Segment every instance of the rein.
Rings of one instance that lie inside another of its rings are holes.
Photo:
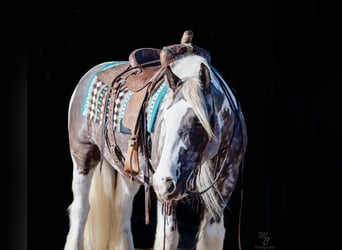
[[[107,108],[108,116],[103,124],[103,130],[107,144],[111,154],[116,156],[116,157],[124,168],[125,159],[120,149],[116,143],[115,134],[112,121],[115,100],[120,90],[124,85],[126,78],[130,76],[129,72],[135,70],[138,72],[142,67],[154,64],[161,61],[159,60],[153,60],[133,67],[130,65],[117,75],[110,86],[110,90],[106,98],[105,103],[110,103],[109,107]],[[149,212],[151,204],[150,193],[150,169],[153,173],[153,169],[150,163],[150,138],[147,132],[147,118],[143,114],[139,115],[138,123],[140,124],[138,129],[142,140],[140,142],[141,149],[145,158],[146,166],[143,171],[144,173],[143,181],[145,193],[145,225],[149,224]],[[241,114],[239,102],[236,99],[237,105],[235,105],[233,99],[219,74],[214,70],[215,75],[218,75],[220,85],[231,107],[236,119],[233,127],[232,136],[227,146],[220,149],[221,152],[215,157],[217,162],[219,156],[225,154],[232,144],[234,134],[238,126],[241,126]],[[202,195],[211,189],[218,181],[224,168],[224,164],[222,164],[212,183],[207,187],[200,191],[195,191],[196,179],[202,168],[194,168],[190,174],[186,181],[186,194],[197,197]],[[142,110],[146,110],[146,105],[154,90],[164,75],[166,67],[161,67],[148,81],[147,91]],[[239,249],[241,249],[240,231],[241,223],[241,218],[242,196],[243,192],[241,183],[241,195],[239,221]],[[168,208],[164,207],[164,215],[170,215],[173,210],[173,206],[169,207]],[[213,96],[209,93],[211,96],[211,103],[213,108],[215,109]],[[100,167],[101,169],[104,157],[101,149],[101,162]],[[202,159],[203,155],[201,155],[199,167],[202,165]],[[222,162],[226,161],[228,155],[227,153]],[[209,139],[205,147],[206,149],[208,146],[210,141]],[[101,146],[103,150],[105,143],[103,142]],[[181,85],[175,90],[179,91]],[[241,176],[243,173],[243,168],[241,171]],[[241,143],[244,145],[244,141]],[[141,113],[145,111],[140,111]]]
[[[242,248],[241,239],[241,226],[242,214],[243,194],[243,181],[244,159],[243,157],[241,164],[241,170],[240,177],[241,175],[240,192],[240,206],[238,224],[238,244],[239,250],[243,249]],[[223,83],[222,79],[219,73],[213,68],[214,71],[218,76],[220,80],[220,84],[231,106],[235,106],[227,88],[226,87]],[[239,103],[237,99],[237,106],[234,110],[235,115],[238,119],[239,124],[241,129],[241,134],[243,130],[241,127],[242,123],[241,122],[242,115],[240,101]],[[244,140],[243,134],[241,137],[242,139],[242,147],[244,147],[246,142]],[[234,128],[233,132],[235,132],[236,126],[236,124],[234,124]]]

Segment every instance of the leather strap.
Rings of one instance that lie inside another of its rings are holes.
[[[122,166],[124,165],[123,156],[120,149],[119,148],[116,143],[115,136],[114,126],[113,122],[114,108],[115,101],[117,97],[118,91],[119,93],[120,82],[115,82],[113,87],[110,92],[111,96],[106,98],[106,104],[109,99],[109,101],[108,116],[106,120],[105,126],[106,130],[105,133],[105,137],[107,140],[107,145],[111,154],[112,155],[114,160],[118,160],[115,162],[119,162]]]
[[[140,172],[139,163],[139,156],[138,152],[139,146],[142,142],[141,141],[138,143],[138,137],[140,141],[142,137],[139,137],[139,133],[143,133],[140,129],[141,121],[138,116],[142,115],[142,107],[144,107],[144,104],[149,97],[150,93],[150,88],[155,86],[159,81],[159,85],[162,75],[163,70],[159,70],[145,86],[137,92],[132,95],[130,101],[128,102],[126,110],[134,110],[134,112],[126,112],[123,118],[123,125],[131,130],[132,135],[128,141],[128,149],[124,164],[124,171],[132,176],[136,176]]]
[[[135,176],[139,173],[139,165],[138,146],[137,137],[136,135],[132,135],[130,139],[128,141],[128,148],[127,155],[125,161],[124,167],[124,171],[130,175]]]
[[[130,129],[132,135],[136,133],[136,127],[141,109],[145,100],[145,98],[147,90],[147,86],[138,92],[134,92],[130,98],[129,102],[127,104],[126,111],[123,117],[123,118],[122,122],[124,126]]]

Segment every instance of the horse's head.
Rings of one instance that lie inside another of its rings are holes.
[[[171,68],[168,67],[166,71],[166,81],[168,85],[168,91],[160,106],[152,136],[152,164],[155,169],[153,177],[153,186],[158,198],[164,202],[181,199],[191,192],[195,191],[196,187],[195,181],[202,161],[206,156],[205,152],[208,145],[211,141],[215,140],[211,121],[212,119],[213,107],[211,107],[212,100],[209,96],[211,78],[210,75],[210,68],[203,57],[192,55],[181,59],[173,64]]]

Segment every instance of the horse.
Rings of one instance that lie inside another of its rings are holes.
[[[198,199],[203,206],[196,241],[196,249],[223,249],[225,235],[224,210],[236,186],[247,148],[247,129],[241,106],[234,90],[216,69],[211,65],[209,52],[187,42],[177,46],[169,46],[162,49],[144,49],[140,55],[148,55],[150,59],[133,65],[133,61],[109,61],[94,66],[85,73],[79,81],[70,99],[68,113],[68,130],[70,153],[73,162],[72,183],[73,200],[67,209],[69,217],[69,229],[66,239],[64,250],[87,249],[134,249],[131,221],[134,199],[140,187],[144,185],[146,222],[148,225],[151,206],[150,189],[156,194],[156,229],[153,249],[177,249],[180,236],[177,226],[177,203],[190,197]],[[186,46],[186,52],[179,53]],[[135,50],[135,59],[139,57]],[[131,110],[130,116],[125,114]]]

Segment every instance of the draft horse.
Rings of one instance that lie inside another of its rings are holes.
[[[129,61],[116,61],[102,63],[91,68],[80,80],[71,97],[68,114],[68,125],[70,152],[73,164],[73,178],[72,182],[73,200],[68,209],[70,222],[70,226],[64,250],[96,249],[134,249],[131,222],[134,198],[140,187],[144,185],[145,197],[146,223],[149,223],[149,211],[151,207],[150,188],[156,193],[157,220],[154,249],[177,249],[180,236],[177,228],[176,207],[179,201],[188,197],[197,197],[203,205],[201,220],[196,240],[196,249],[222,249],[225,237],[224,210],[237,182],[247,147],[247,136],[245,120],[236,94],[220,74],[210,63],[211,58],[207,51],[192,44],[192,33],[187,31],[179,44],[164,47],[160,50],[151,48],[138,49],[129,54]]]

